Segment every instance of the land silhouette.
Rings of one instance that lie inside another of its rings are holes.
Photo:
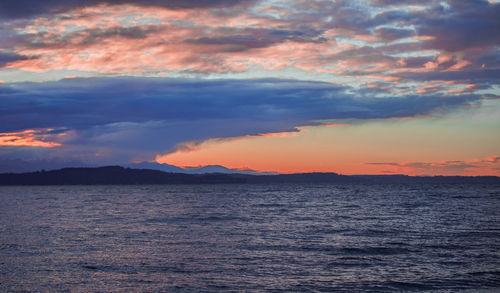
[[[0,185],[134,185],[157,184],[264,184],[287,183],[345,183],[368,184],[456,184],[469,183],[500,184],[500,177],[492,176],[419,176],[397,175],[342,175],[335,173],[306,173],[265,175],[210,173],[200,174],[191,174],[167,172],[148,169],[134,169],[117,166],[107,166],[94,168],[66,168],[55,170],[24,173],[6,173],[0,174]]]

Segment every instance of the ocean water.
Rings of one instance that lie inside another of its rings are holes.
[[[488,292],[500,291],[500,185],[281,185],[119,186],[80,186],[0,187],[0,292],[275,292],[436,291],[449,292],[482,290]]]

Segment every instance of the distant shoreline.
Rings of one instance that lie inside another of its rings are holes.
[[[265,175],[212,173],[200,174],[171,173],[157,170],[145,169],[134,169],[117,166],[109,166],[93,168],[67,168],[55,170],[24,173],[6,173],[0,174],[0,186],[25,185],[141,185],[164,184],[254,184],[297,183],[303,184],[312,183],[334,183],[339,184],[343,183],[362,184],[500,184],[500,177],[494,176],[419,176],[397,175],[341,175],[334,173],[308,173]]]

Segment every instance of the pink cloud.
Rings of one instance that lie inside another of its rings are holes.
[[[47,17],[37,17],[26,25],[17,27],[17,32],[22,36],[22,40],[17,40],[12,50],[23,58],[7,62],[4,67],[40,72],[51,70],[78,70],[103,73],[136,74],[161,74],[193,72],[210,73],[242,72],[257,69],[272,71],[293,68],[303,71],[307,74],[322,74],[359,80],[360,84],[370,81],[404,83],[412,80],[398,78],[404,73],[425,74],[438,72],[461,71],[481,66],[497,59],[475,57],[485,52],[483,46],[451,51],[433,47],[441,36],[434,33],[405,28],[389,29],[383,24],[389,24],[391,20],[382,18],[387,11],[382,11],[375,16],[360,14],[364,21],[353,22],[354,11],[363,12],[365,7],[350,6],[342,1],[338,3],[293,1],[286,4],[253,3],[248,5],[237,5],[231,8],[204,9],[190,9],[143,6],[130,4],[112,5],[106,4],[77,8]],[[410,12],[423,17],[427,9],[423,8]],[[433,92],[432,88],[417,90],[421,93]],[[401,54],[410,54],[417,57],[394,57]],[[393,42],[402,38],[407,41]]]
[[[289,23],[283,20],[246,13],[231,15],[215,14],[207,10],[173,10],[155,7],[139,7],[132,5],[103,5],[92,7],[79,8],[48,18],[39,18],[20,30],[31,35],[28,43],[19,44],[16,48],[17,53],[31,58],[12,62],[5,67],[40,72],[57,69],[92,71],[104,73],[141,73],[153,71],[171,72],[175,71],[214,72],[238,72],[248,70],[249,66],[256,65],[268,70],[276,70],[288,67],[295,67],[302,70],[338,74],[346,70],[365,71],[369,73],[379,72],[390,69],[391,64],[387,62],[368,63],[363,57],[350,58],[326,65],[323,61],[333,55],[352,48],[352,45],[337,44],[334,39],[325,34],[324,39],[319,42],[308,36],[293,36],[294,39],[283,38],[274,40],[268,37],[278,38]],[[199,39],[203,37],[213,40],[226,38],[229,42],[199,43],[185,41]],[[349,34],[353,37],[376,41],[368,35],[362,36],[344,30],[343,34]],[[244,38],[246,34],[250,38],[244,43],[230,43],[237,38]],[[273,33],[273,29],[280,33],[268,36],[261,33]],[[259,45],[251,42],[266,41],[270,43]],[[157,22],[149,23],[153,19]]]
[[[468,66],[472,64],[472,63],[466,60],[458,60],[456,63],[446,70],[449,71],[457,71],[463,69]]]
[[[497,156],[494,156],[487,158],[487,161],[491,163],[495,164],[500,162],[500,156],[496,155]]]
[[[428,41],[433,40],[437,37],[433,36],[422,35],[418,35],[416,36],[412,36],[412,38],[420,41]]]

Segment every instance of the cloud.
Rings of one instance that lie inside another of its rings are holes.
[[[369,92],[355,94],[353,88],[321,82],[274,79],[239,80],[169,79],[161,78],[110,78],[68,79],[55,82],[0,84],[0,132],[18,132],[28,129],[63,129],[66,134],[56,142],[62,145],[57,151],[113,157],[153,156],[159,152],[173,151],[179,145],[186,142],[211,139],[296,131],[298,126],[319,124],[321,120],[342,119],[367,119],[405,117],[428,114],[437,111],[447,111],[455,108],[480,103],[481,96],[469,94],[450,96],[438,95],[418,95],[383,97],[372,97]]]
[[[0,51],[0,68],[11,62],[17,61],[20,60],[25,60],[26,58],[26,57],[15,53],[11,53],[5,52]]]
[[[412,5],[423,5],[428,4],[434,2],[434,0],[373,0],[374,3],[380,5],[384,6],[389,5],[401,6]]]
[[[500,162],[500,156],[493,156],[488,158],[482,159],[459,160],[449,161],[427,162],[379,162],[365,163],[365,165],[382,166],[386,166],[390,168],[390,170],[384,170],[388,173],[400,173],[416,175],[441,174],[446,175],[458,175],[465,174],[474,175],[478,172],[495,174]]]
[[[0,146],[15,147],[31,147],[52,148],[57,147],[62,145],[57,142],[50,140],[57,140],[59,135],[64,135],[64,133],[54,133],[53,129],[30,129],[17,132],[4,133],[0,133]]]
[[[347,78],[349,82],[360,84],[371,82],[396,82],[415,94],[413,83],[425,81],[449,81],[457,78],[456,83],[475,83],[478,89],[500,83],[496,73],[500,68],[499,34],[500,24],[497,16],[500,12],[500,5],[482,1],[430,1],[421,0],[397,1],[389,0],[357,1],[296,1],[278,2],[256,1],[89,1],[39,1],[30,6],[23,0],[16,2],[1,2],[5,11],[12,11],[9,15],[32,18],[6,21],[0,37],[3,48],[12,54],[5,57],[4,67],[43,73],[50,70],[87,71],[93,74],[148,75],[196,73],[200,75],[272,72],[272,76],[291,76],[288,72],[280,75],[273,72],[290,69],[306,74],[320,74],[334,78]],[[434,88],[440,94],[456,89],[451,85],[444,83]],[[18,9],[22,6],[31,7],[48,15],[34,15],[29,10]]]
[[[432,48],[455,52],[470,48],[479,48],[500,45],[500,38],[498,36],[500,32],[500,20],[498,16],[500,13],[500,5],[489,4],[487,1],[450,1],[452,12],[446,14],[442,17],[427,18],[424,22],[419,23],[417,31],[422,35],[436,36],[431,40],[429,40],[427,45]]]
[[[211,37],[204,37],[193,39],[188,39],[184,41],[189,44],[210,45],[217,45],[222,47],[218,52],[240,52],[255,48],[263,48],[268,47],[274,44],[281,43],[290,40],[298,42],[322,42],[326,39],[317,38],[321,33],[321,31],[316,31],[312,29],[306,30],[260,29],[244,29],[242,30],[237,30],[238,34],[232,35],[231,34],[227,35]]]
[[[118,4],[132,4],[142,6],[151,6],[162,7],[170,9],[184,9],[207,8],[218,8],[231,7],[239,5],[250,4],[255,0],[191,0],[187,1],[183,0],[170,0],[166,1],[158,0],[139,0],[135,1],[127,0],[47,0],[43,1],[33,0],[4,0],[0,2],[0,16],[8,18],[15,18],[28,17],[45,14],[63,12],[75,8],[86,7],[104,3],[115,5]]]
[[[382,27],[375,29],[375,35],[379,37],[381,39],[385,41],[392,41],[403,38],[407,38],[414,35],[416,31],[409,29],[399,29],[383,27]]]
[[[460,71],[449,71],[445,72],[441,71],[429,72],[406,72],[395,74],[395,76],[403,78],[408,80],[419,81],[428,81],[437,80],[446,81],[467,82],[489,84],[500,84],[500,69],[474,69],[476,70]]]

